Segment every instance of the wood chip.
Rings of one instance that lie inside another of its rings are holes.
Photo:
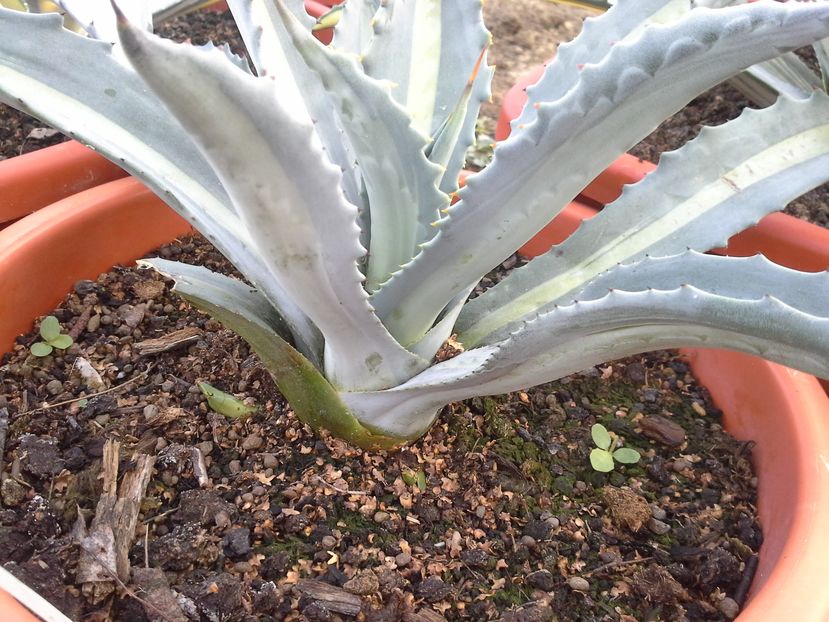
[[[142,594],[142,604],[148,619],[152,622],[162,621],[167,622],[188,622],[188,618],[182,611],[174,594],[170,588],[163,570],[159,568],[134,568],[133,573],[133,586],[140,589],[136,591]]]
[[[638,422],[643,434],[647,437],[672,447],[678,446],[685,442],[686,438],[685,430],[678,424],[664,417],[655,415],[641,418]]]
[[[362,604],[361,598],[342,589],[320,581],[312,579],[308,579],[299,581],[296,587],[303,595],[316,601],[318,605],[332,612],[355,616],[360,612]]]
[[[3,458],[5,454],[5,448],[9,425],[9,414],[7,408],[0,408],[0,473],[3,469]]]
[[[141,502],[152,474],[155,458],[147,455],[138,455],[133,458],[134,467],[123,475],[119,493],[117,484],[120,444],[113,440],[108,440],[104,447],[102,466],[103,489],[88,534],[81,541],[81,551],[78,563],[77,582],[83,584],[83,591],[92,602],[97,604],[114,591],[116,582],[124,582],[129,579],[130,569],[128,554],[132,544]]]
[[[201,337],[203,331],[196,327],[190,326],[161,337],[145,340],[138,343],[135,346],[139,354],[144,356],[162,353],[171,350],[188,345],[192,343]]]

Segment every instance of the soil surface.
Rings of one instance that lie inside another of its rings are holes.
[[[10,421],[3,463],[8,467],[0,492],[0,562],[73,617],[112,615],[116,619],[158,619],[157,602],[171,602],[168,619],[268,620],[371,620],[723,620],[737,613],[762,539],[754,510],[756,482],[750,469],[751,444],[737,442],[723,432],[718,414],[682,360],[661,352],[615,362],[527,391],[451,405],[424,439],[396,453],[369,454],[312,433],[296,419],[246,343],[170,293],[169,284],[150,271],[122,267],[91,281],[81,281],[54,314],[75,344],[40,359],[29,352],[39,333],[22,336],[0,367],[0,403]],[[143,453],[156,459],[134,532],[127,539],[132,578],[104,589],[79,579],[89,540],[78,541],[79,525],[94,526],[103,498],[100,479],[105,440],[116,439],[122,444],[120,471],[125,481]],[[642,457],[640,463],[602,474],[590,467],[591,426],[598,421]],[[160,248],[159,255],[230,273],[223,258],[199,237]],[[211,410],[196,383],[204,381],[257,407],[256,414],[234,420]],[[489,278],[493,280],[515,265],[514,259]],[[171,347],[158,353],[158,338]]]

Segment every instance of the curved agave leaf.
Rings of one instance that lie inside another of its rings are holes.
[[[769,295],[783,303],[804,313],[819,317],[829,314],[824,294],[815,292],[829,292],[829,272],[811,273],[794,270],[775,264],[761,255],[750,257],[728,257],[702,254],[695,251],[688,251],[674,256],[653,258],[649,257],[633,263],[620,265],[603,274],[574,296],[579,302],[603,298],[609,290],[616,289],[628,292],[638,292],[652,289],[666,291],[673,290],[687,284],[705,292],[725,297],[747,300],[759,300]]]
[[[674,22],[692,9],[690,0],[620,0],[613,6],[596,6],[608,12],[585,20],[581,31],[576,38],[558,46],[555,57],[546,66],[543,74],[535,84],[527,88],[527,101],[520,115],[510,123],[514,130],[532,123],[537,117],[536,107],[542,103],[556,101],[578,82],[582,69],[589,64],[599,63],[618,42],[634,39],[647,25]]]
[[[646,253],[654,256],[673,255],[689,248],[702,251],[725,245],[731,236],[756,223],[766,214],[783,208],[791,200],[829,179],[829,96],[817,92],[809,101],[782,100],[763,111],[746,110],[739,118],[721,126],[704,129],[701,134],[678,151],[663,155],[658,169],[638,184],[626,187],[621,197],[579,228],[568,239],[515,272],[464,307],[457,329],[460,339],[467,347],[504,338],[521,319],[555,303],[565,302],[598,275],[620,263],[642,258]]]
[[[147,258],[135,262],[141,267],[152,268],[160,274],[175,281],[175,291],[185,297],[194,296],[211,300],[214,306],[222,306],[235,309],[241,314],[252,317],[285,340],[292,338],[290,331],[285,321],[265,297],[253,287],[237,279],[220,274],[203,267],[157,258]]]
[[[92,38],[111,43],[117,43],[118,37],[116,19],[110,0],[57,0],[57,4],[71,16]],[[124,4],[124,12],[130,21],[151,32],[153,28],[152,12],[150,6],[149,0],[132,0]]]
[[[632,42],[616,44],[601,64],[585,67],[577,85],[555,103],[540,105],[537,120],[496,148],[493,164],[469,179],[460,193],[461,201],[449,208],[447,217],[438,222],[439,232],[403,270],[393,276],[372,298],[378,313],[394,336],[404,345],[415,341],[429,328],[445,305],[461,289],[511,254],[561,210],[572,197],[614,159],[697,94],[747,66],[829,34],[829,4],[780,4],[771,2],[719,9],[698,9],[676,24],[652,27]]]
[[[331,162],[343,171],[343,189],[347,199],[361,210],[367,209],[361,190],[360,174],[351,145],[345,138],[338,116],[332,113],[333,103],[319,76],[309,69],[296,49],[279,15],[273,0],[229,0],[228,4],[259,76],[275,76],[279,84],[279,101],[297,116],[313,119],[317,133]],[[314,21],[305,12],[302,0],[288,0],[287,8],[305,29],[309,30]]]
[[[128,58],[189,132],[221,178],[254,241],[265,264],[319,328],[325,339],[325,374],[337,386],[362,389],[390,386],[422,370],[427,363],[403,349],[388,333],[370,308],[356,261],[365,253],[358,241],[357,208],[346,201],[339,186],[341,172],[328,162],[311,123],[296,118],[278,104],[275,82],[269,77],[255,78],[236,69],[221,55],[206,56],[189,46],[162,40],[123,23],[120,29],[122,43]]]
[[[354,58],[322,45],[298,24],[278,0],[277,5],[298,52],[313,70],[319,73],[327,87],[360,162],[371,212],[371,243],[367,277],[367,289],[374,289],[414,255],[417,245],[433,235],[432,222],[437,219],[440,210],[449,204],[449,198],[437,188],[443,170],[429,162],[423,153],[427,141],[411,125],[411,119],[404,109],[394,102],[385,85],[365,75]]]
[[[486,48],[480,55],[466,86],[455,107],[442,124],[434,133],[433,142],[427,149],[429,160],[445,168],[439,188],[444,192],[450,195],[458,190],[460,174],[466,160],[466,153],[475,140],[476,123],[481,104],[491,97],[490,87],[493,68],[486,65],[487,51]],[[486,74],[481,76],[482,71]]]
[[[829,316],[816,317],[794,309],[769,296],[756,301],[713,295],[685,285],[673,291],[625,292],[614,290],[601,299],[559,307],[539,316],[502,342],[467,351],[454,358],[434,366],[398,387],[382,391],[342,395],[343,400],[359,419],[393,434],[419,429],[431,421],[437,408],[450,402],[478,395],[499,394],[554,380],[605,361],[651,350],[684,346],[724,348],[750,353],[825,377],[829,375]],[[829,289],[825,288],[825,274],[815,275],[815,292],[825,309],[829,309]]]
[[[440,127],[459,99],[481,51],[489,45],[489,34],[483,22],[480,0],[420,0],[413,2],[402,0],[388,0],[375,16],[374,35],[363,59],[366,72],[369,76],[394,83],[393,96],[411,114],[415,128],[429,137]],[[481,85],[488,89],[489,72],[481,72]]]
[[[362,425],[344,405],[331,385],[320,373],[317,368],[290,345],[285,339],[285,331],[280,318],[266,299],[240,281],[212,272],[204,268],[158,259],[151,259],[139,262],[175,280],[174,291],[200,309],[208,313],[248,342],[273,376],[280,390],[289,402],[297,416],[315,430],[325,428],[340,438],[365,448],[390,448],[400,444],[400,439],[390,439],[375,433]]]
[[[262,266],[221,184],[186,132],[138,75],[111,55],[112,44],[77,36],[61,27],[61,17],[55,14],[33,15],[0,9],[0,100],[44,121],[90,146],[137,177],[198,229],[242,272],[262,290],[290,323],[299,347],[308,354],[319,345],[318,333],[275,280]]]

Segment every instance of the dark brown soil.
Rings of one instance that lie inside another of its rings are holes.
[[[75,582],[78,547],[71,536],[79,512],[88,521],[96,511],[103,440],[116,438],[124,445],[124,471],[133,452],[156,455],[156,470],[148,487],[130,556],[134,568],[161,568],[182,602],[205,619],[337,619],[309,595],[321,580],[356,602],[366,620],[518,620],[723,619],[717,610],[722,597],[742,597],[736,590],[762,539],[754,514],[754,488],[749,447],[723,433],[718,416],[682,361],[662,352],[614,363],[528,391],[452,405],[425,439],[395,454],[367,454],[329,438],[315,438],[289,411],[270,378],[245,343],[171,294],[166,283],[150,272],[123,267],[92,281],[81,281],[54,314],[77,342],[64,353],[37,359],[28,352],[38,334],[25,335],[0,368],[0,406],[11,414],[0,518],[0,561],[75,618],[110,609],[116,619],[146,620],[143,604],[122,590],[114,601],[91,605]],[[591,470],[590,426],[599,421],[643,454],[641,464],[604,475]],[[258,405],[259,412],[244,420],[230,420],[210,410],[195,383],[204,381]],[[227,271],[227,264],[207,243],[197,238],[161,248],[160,255]],[[175,351],[140,356],[140,343],[187,327],[198,328],[197,340]],[[104,387],[92,392],[77,371],[80,358],[87,359],[103,378]],[[200,487],[193,470],[193,448],[204,457],[208,477]]]

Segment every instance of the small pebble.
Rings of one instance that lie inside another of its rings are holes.
[[[478,518],[484,518],[486,512],[486,508],[484,505],[480,505],[476,508],[475,513]]]
[[[380,588],[379,580],[373,572],[368,571],[354,577],[343,584],[343,589],[352,594],[365,596],[376,593]]]
[[[321,541],[321,545],[326,549],[331,549],[336,546],[337,542],[336,538],[330,535],[325,535]]]
[[[101,316],[97,314],[91,316],[87,322],[86,327],[86,331],[92,333],[96,332],[99,328],[101,324]]]
[[[576,591],[583,592],[587,592],[590,586],[588,581],[581,577],[575,576],[568,579],[568,584],[570,588]]]
[[[249,492],[242,494],[241,497],[242,501],[247,502],[252,502],[254,501],[254,497],[253,493]]]
[[[679,473],[686,469],[692,468],[692,463],[687,460],[681,458],[674,461],[672,467],[673,471]]]
[[[663,535],[669,532],[671,528],[668,524],[662,521],[655,518],[651,518],[647,524],[648,529],[653,533],[657,535]]]
[[[197,445],[198,450],[199,449],[203,456],[209,455],[213,450],[213,441],[203,441]]]
[[[214,517],[215,525],[220,529],[228,527],[231,523],[231,519],[228,513],[224,511],[219,511]]]
[[[667,516],[666,511],[660,507],[655,505],[651,507],[651,514],[653,518],[662,521],[664,521]]]
[[[252,490],[253,495],[257,497],[263,496],[267,493],[267,489],[263,486],[255,486]]]
[[[520,543],[530,549],[534,549],[537,545],[537,541],[533,537],[528,535],[525,535],[520,538]]]
[[[241,464],[239,460],[231,460],[228,464],[228,468],[231,474],[238,474],[241,470]]]
[[[52,380],[46,384],[46,389],[50,395],[56,395],[60,394],[63,390],[63,385],[61,381],[54,379],[56,380]]]
[[[412,559],[411,555],[407,553],[403,552],[395,556],[395,563],[399,569],[407,566],[411,563]]]
[[[735,619],[739,613],[740,608],[737,602],[733,598],[727,597],[721,601],[719,605],[719,609],[722,614],[729,619]]]
[[[255,450],[261,447],[263,443],[263,439],[259,436],[254,434],[251,434],[244,439],[242,443],[242,449],[247,450]]]
[[[112,323],[112,317],[109,315],[103,315],[100,319],[100,324],[106,326],[111,325]]]
[[[278,461],[275,456],[276,455],[270,454],[263,454],[262,458],[263,460],[263,466],[266,468],[276,468],[278,465]]]
[[[377,523],[382,523],[388,521],[391,517],[389,513],[384,511],[378,511],[373,515],[373,520]]]
[[[167,392],[168,392],[172,391],[175,386],[175,382],[171,380],[166,380],[161,383],[160,387],[162,391]]]
[[[158,416],[160,410],[158,406],[154,404],[149,404],[143,408],[143,415],[146,420],[151,420]]]
[[[252,572],[253,568],[252,563],[245,561],[241,561],[234,564],[234,571],[241,574],[245,573]]]

